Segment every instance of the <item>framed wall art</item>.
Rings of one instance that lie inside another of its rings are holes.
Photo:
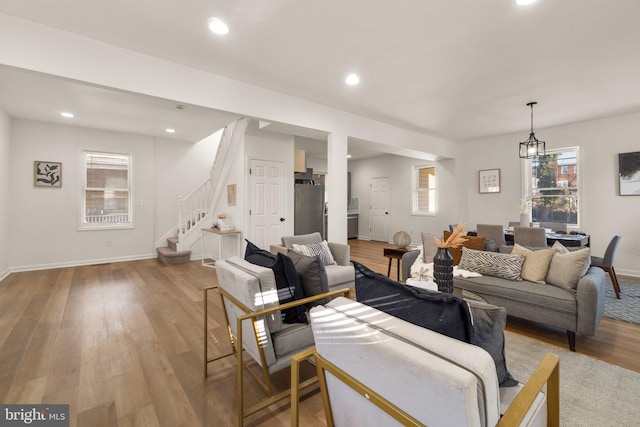
[[[639,152],[621,153],[619,155],[619,189],[620,195],[640,195],[640,150]]]
[[[479,194],[496,193],[500,193],[500,169],[489,169],[487,170],[479,170],[478,174],[479,186]]]
[[[227,186],[227,204],[230,206],[235,206],[236,204],[236,184],[231,184]]]
[[[62,179],[62,162],[38,161],[34,161],[34,187],[56,188],[61,187]]]

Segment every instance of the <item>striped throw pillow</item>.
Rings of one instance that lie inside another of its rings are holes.
[[[521,273],[522,267],[525,259],[525,255],[511,255],[485,251],[474,250],[463,247],[461,260],[458,266],[461,269],[476,272],[485,275],[493,276],[516,281],[522,280]]]
[[[300,244],[293,244],[292,247],[293,250],[307,256],[319,256],[321,261],[325,266],[329,265],[333,265],[337,264],[333,257],[328,245],[328,242],[325,240],[320,243],[314,244],[298,245]]]

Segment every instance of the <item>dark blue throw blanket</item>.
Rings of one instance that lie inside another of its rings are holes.
[[[353,261],[355,269],[355,285],[357,301],[414,324],[462,341],[468,343],[474,343],[474,330],[468,305],[463,299],[448,294],[430,291],[405,285],[372,271],[360,263]]]

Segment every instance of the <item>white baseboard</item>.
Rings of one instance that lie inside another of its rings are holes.
[[[11,271],[12,270],[8,269],[0,273],[0,282],[6,278],[11,272]]]
[[[61,263],[42,264],[13,267],[9,269],[9,272],[18,272],[33,271],[49,269],[72,267],[100,264],[104,264],[139,260],[157,258],[157,253],[152,253],[148,254],[144,254],[121,257],[108,258],[89,260],[73,261]]]

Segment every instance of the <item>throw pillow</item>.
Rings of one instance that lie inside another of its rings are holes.
[[[504,278],[510,280],[522,280],[521,272],[524,261],[524,255],[512,255],[475,250],[464,247],[462,251],[462,258],[458,267],[462,269],[475,272],[486,275]]]
[[[552,247],[556,253],[564,254],[577,251],[585,249],[581,247],[568,248],[558,241],[556,241]],[[581,277],[585,275],[588,271],[591,265],[591,259],[592,258],[588,257],[583,269],[581,273]]]
[[[496,306],[478,301],[467,299],[471,311],[474,328],[474,344],[483,348],[490,354],[494,361],[499,382],[501,387],[510,387],[519,384],[508,372],[505,355],[505,346],[504,329],[506,324],[507,312],[505,308]]]
[[[522,268],[521,275],[522,279],[542,284],[546,284],[545,279],[547,275],[552,257],[554,256],[555,251],[551,248],[539,250],[530,250],[518,244],[515,244],[511,253],[513,255],[524,255],[525,259]]]
[[[274,255],[267,251],[261,249],[249,241],[245,239],[247,246],[245,253],[245,260],[254,264],[269,268],[273,271],[278,291],[278,302],[282,304],[303,298],[304,296],[301,283],[292,260],[287,256],[281,253]],[[304,304],[281,311],[283,316],[283,322],[288,323],[307,323]]]
[[[437,246],[434,239],[437,236],[433,234],[425,232],[421,232],[421,236],[423,244],[423,260],[425,263],[429,263],[433,262],[433,258],[437,251]]]
[[[288,254],[294,265],[302,286],[304,297],[309,297],[325,293],[329,291],[329,287],[327,275],[324,266],[320,260],[319,256],[310,257],[305,255],[300,254],[290,249]],[[307,304],[308,308],[318,305],[322,305],[328,303],[329,299],[327,298]]]
[[[486,237],[482,236],[470,236],[466,235],[467,241],[463,242],[463,247],[481,251],[485,248],[484,247]],[[453,265],[459,265],[462,255],[462,248],[450,248],[449,251],[453,258]],[[444,231],[444,236],[443,236],[445,240],[451,235],[451,231]]]
[[[372,271],[360,263],[353,261],[355,271],[355,285],[357,301],[414,324],[462,341],[469,343],[473,342],[473,329],[469,308],[465,301],[450,294],[431,291],[404,285],[378,273]]]
[[[331,252],[326,240],[319,243],[302,245],[296,244],[292,245],[293,250],[303,254],[307,256],[319,256],[322,262],[325,266],[329,265],[333,265],[337,264]]]
[[[585,248],[574,251],[569,251],[565,253],[555,253],[552,258],[546,280],[547,283],[551,284],[575,293],[579,281],[582,276],[586,266],[590,263],[590,248]]]

